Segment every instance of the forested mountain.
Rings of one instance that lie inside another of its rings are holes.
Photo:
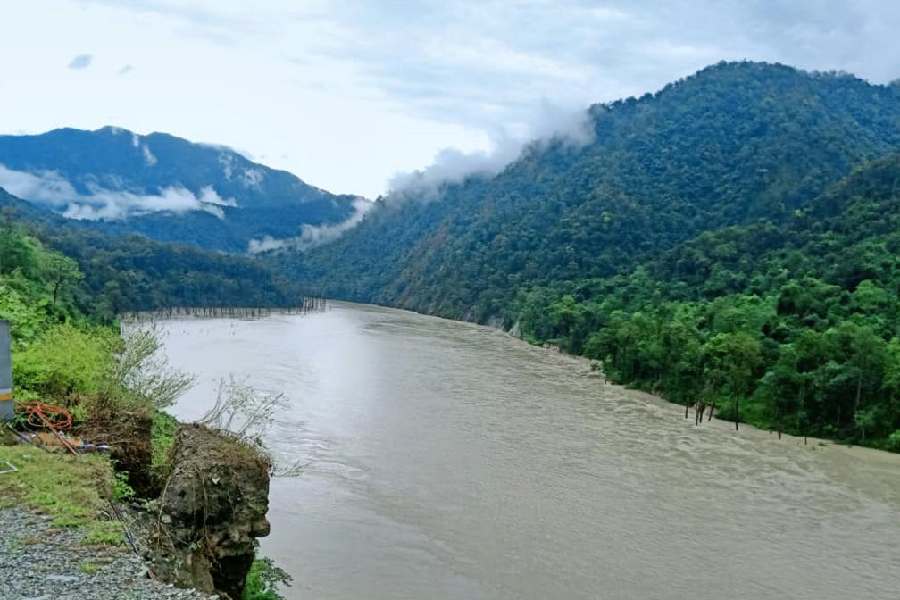
[[[193,244],[209,249],[245,252],[252,240],[291,238],[301,235],[303,227],[342,223],[354,214],[358,197],[336,196],[309,185],[287,172],[274,170],[251,161],[228,148],[197,144],[161,132],[143,136],[123,129],[108,127],[94,131],[61,129],[34,136],[0,136],[0,186],[13,194],[98,229],[119,234],[139,233],[158,240]]]
[[[818,435],[862,442],[900,451],[900,155],[896,154],[865,165],[782,222],[765,221],[707,232],[641,265],[627,275],[565,282],[522,290],[511,311],[526,339],[554,342],[569,351],[602,360],[607,374],[613,379],[660,393],[672,400],[684,403],[705,402],[718,408],[720,415],[802,435]]]
[[[202,307],[206,306],[295,307],[301,299],[297,287],[251,258],[214,253],[189,246],[157,242],[138,235],[114,236],[81,227],[51,212],[14,197],[0,189],[0,271],[18,260],[4,244],[32,236],[55,252],[53,265],[41,265],[45,278],[56,282],[58,290],[76,310],[97,320],[110,321],[123,311],[152,310],[177,306]],[[0,318],[5,318],[1,305]]]
[[[591,107],[589,143],[558,139],[535,142],[497,176],[476,176],[431,190],[412,188],[380,200],[359,225],[334,242],[302,253],[290,251],[267,255],[264,262],[158,243],[141,237],[110,237],[0,192],[0,203],[49,247],[77,260],[94,307],[81,307],[109,318],[119,311],[178,305],[291,305],[303,290],[342,299],[381,303],[445,316],[502,324],[536,343],[548,342],[598,360],[612,379],[656,392],[676,402],[713,406],[720,416],[803,435],[819,435],[900,450],[900,86],[877,86],[845,74],[804,72],[780,65],[742,62],[718,64],[650,95]],[[34,173],[84,194],[98,190],[91,166],[68,170],[62,153],[52,176],[20,155],[3,177]],[[133,215],[116,226],[124,230],[191,216],[228,224],[239,209],[217,203],[207,210]],[[156,138],[109,131],[95,134],[126,140],[132,149],[146,145],[156,158]],[[259,197],[258,204],[277,212],[283,200]],[[235,183],[234,164],[225,179]],[[217,197],[233,188],[215,187]],[[224,165],[217,157],[209,173]]]
[[[873,85],[848,75],[807,73],[780,65],[723,62],[649,95],[590,108],[594,141],[580,146],[561,140],[537,143],[495,178],[473,177],[460,184],[446,185],[429,197],[384,198],[359,227],[333,244],[301,255],[283,254],[270,258],[332,296],[399,306],[450,317],[504,324],[535,343],[549,342],[598,360],[611,379],[655,392],[677,402],[713,406],[720,416],[803,435],[819,435],[900,450],[900,87]]]
[[[848,75],[808,73],[780,65],[744,62],[718,64],[646,96],[590,107],[594,141],[582,147],[559,140],[535,144],[494,178],[473,177],[462,183],[442,186],[436,197],[383,199],[360,226],[332,245],[300,255],[278,257],[283,267],[337,297],[389,304],[451,317],[484,320],[504,316],[516,291],[527,285],[610,275],[627,271],[645,259],[708,230],[765,219],[780,223],[850,171],[853,166],[900,148],[900,90],[895,86],[876,86]]]

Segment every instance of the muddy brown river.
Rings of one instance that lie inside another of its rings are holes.
[[[270,515],[272,535],[262,541],[262,550],[294,577],[289,599],[726,599],[900,599],[900,455],[800,441],[715,421],[698,427],[683,418],[683,408],[605,383],[582,360],[532,347],[492,329],[376,307],[334,303],[329,311],[305,316],[275,316],[261,320],[177,320],[164,322],[170,359],[198,376],[198,384],[175,408],[179,418],[195,419],[210,405],[217,379],[233,374],[263,389],[285,393],[287,403],[266,439],[280,463],[306,462],[302,476],[273,482]]]

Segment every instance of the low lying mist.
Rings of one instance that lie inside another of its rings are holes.
[[[253,254],[286,249],[304,250],[327,243],[337,238],[360,223],[368,211],[373,207],[375,203],[359,196],[353,203],[354,213],[347,219],[339,223],[316,226],[305,224],[301,227],[300,234],[295,237],[278,239],[270,236],[249,240],[247,252]]]
[[[420,170],[396,174],[389,180],[389,191],[385,198],[387,202],[415,199],[428,201],[434,199],[441,185],[460,182],[473,175],[491,176],[500,172],[509,164],[519,158],[526,147],[555,140],[576,146],[583,146],[591,143],[595,137],[593,123],[587,109],[566,109],[544,101],[538,108],[526,126],[518,128],[518,133],[508,128],[495,131],[491,136],[491,151],[463,152],[452,147],[439,151],[432,164]]]
[[[233,198],[222,198],[212,186],[206,186],[197,194],[182,186],[165,187],[157,194],[146,194],[106,188],[96,183],[87,183],[88,194],[79,193],[69,181],[56,171],[40,171],[32,172],[12,170],[0,164],[0,185],[11,194],[37,204],[44,205],[62,213],[64,217],[77,220],[90,220],[119,221],[134,216],[158,212],[183,213],[194,211],[208,212],[219,218],[224,218],[223,206],[238,206]]]

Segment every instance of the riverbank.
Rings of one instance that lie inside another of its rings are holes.
[[[148,571],[143,561],[127,543],[125,530],[111,508],[118,494],[128,494],[123,479],[115,476],[111,462],[103,456],[55,454],[30,446],[0,446],[0,486],[0,598],[11,600],[30,598],[85,600],[118,600],[131,598],[144,600],[213,598],[190,589],[179,589],[148,577]]]
[[[53,452],[8,437],[0,447],[0,585],[2,599],[57,597],[99,600],[126,598],[204,598],[221,596],[237,600],[276,600],[275,585],[289,582],[269,561],[255,559],[256,537],[268,535],[267,512],[270,463],[261,449],[223,431],[195,424],[182,424],[160,413],[158,421],[173,425],[154,437],[157,454],[165,450],[167,458],[154,466],[166,475],[162,495],[139,497],[128,483],[129,473],[115,470],[122,466],[108,455]]]
[[[286,598],[483,598],[488,599],[591,598],[602,588],[613,598],[680,597],[766,600],[789,596],[835,600],[846,596],[890,599],[900,583],[894,571],[900,500],[883,486],[900,489],[900,465],[869,466],[866,456],[896,456],[865,452],[846,458],[842,447],[802,445],[802,441],[715,421],[697,427],[680,406],[608,383],[589,367],[591,362],[511,339],[507,334],[472,324],[372,306],[333,303],[331,311],[304,317],[281,315],[257,321],[164,321],[168,360],[198,374],[197,386],[173,407],[173,414],[188,421],[207,410],[219,380],[229,374],[286,395],[264,440],[280,463],[303,462],[303,477],[272,482],[270,512],[272,531],[260,547],[299,583]],[[701,576],[684,564],[705,564]]]
[[[194,600],[217,598],[191,589],[180,589],[149,578],[144,561],[126,546],[91,543],[90,536],[83,527],[59,527],[54,517],[16,506],[0,509],[0,598],[7,600]]]
[[[764,429],[745,421],[740,421],[740,427],[736,432],[733,420],[721,419],[715,413],[712,420],[704,420],[700,427],[712,428],[726,434],[743,435],[754,442],[763,443],[777,443],[806,448],[813,451],[824,451],[836,453],[849,459],[856,458],[872,463],[888,466],[900,466],[900,454],[873,447],[843,443],[839,440],[810,436],[800,436],[784,433],[779,436],[775,430]],[[642,401],[657,408],[669,418],[688,421],[694,427],[694,416],[693,409],[689,407],[689,418],[685,419],[685,405],[669,401],[658,394],[612,382],[606,378],[601,368],[596,367],[597,362],[584,356],[567,353],[559,347],[551,344],[534,344],[501,328],[471,323],[489,330],[502,332],[518,343],[557,356],[571,364],[576,376],[593,377],[603,381],[603,385],[619,390],[625,395]]]

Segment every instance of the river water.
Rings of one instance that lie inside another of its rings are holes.
[[[899,599],[900,595],[900,456],[800,441],[714,421],[698,427],[683,419],[683,408],[605,383],[582,360],[527,345],[492,329],[377,307],[335,303],[328,312],[302,316],[274,316],[260,321],[182,320],[164,322],[171,361],[198,375],[198,384],[175,408],[179,418],[195,419],[210,405],[217,379],[233,374],[261,388],[284,393],[287,403],[266,439],[281,464],[306,463],[301,477],[273,481],[270,516],[274,531],[261,548],[295,578],[287,597],[301,599],[578,599]]]

